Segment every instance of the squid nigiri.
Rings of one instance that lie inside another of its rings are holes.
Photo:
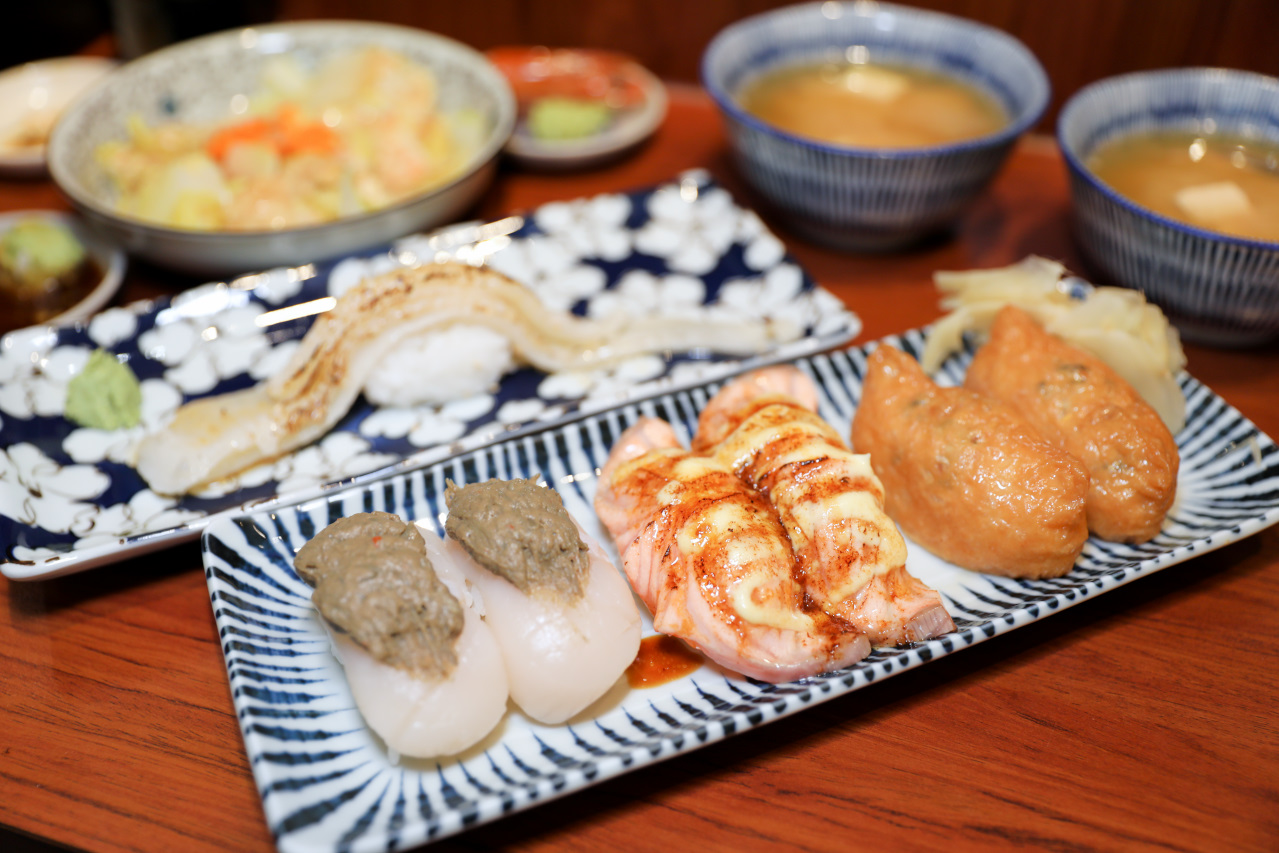
[[[139,444],[135,467],[155,492],[178,495],[312,442],[330,430],[349,409],[375,372],[380,387],[392,385],[379,367],[417,337],[462,325],[487,328],[508,339],[510,351],[497,357],[500,365],[512,359],[549,372],[596,368],[640,354],[701,347],[734,355],[753,354],[798,334],[791,324],[762,322],[707,322],[660,317],[593,320],[548,309],[531,290],[495,271],[459,263],[428,264],[365,279],[338,299],[334,308],[319,316],[282,371],[263,383],[244,390],[195,400],[180,407],[171,423]],[[399,364],[399,372],[418,374],[420,384],[430,384],[433,370],[451,377],[450,364]],[[400,387],[387,396],[402,405],[412,401]],[[465,370],[482,378],[484,371],[469,365]],[[438,399],[425,391],[422,400]]]

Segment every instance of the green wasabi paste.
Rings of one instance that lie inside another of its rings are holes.
[[[83,370],[68,382],[64,415],[68,420],[85,427],[108,430],[135,427],[140,421],[141,395],[139,382],[129,367],[110,353],[100,349],[92,353]]]
[[[553,96],[538,99],[530,105],[527,117],[527,126],[531,135],[540,140],[567,140],[584,138],[602,131],[609,123],[612,117],[612,109],[602,101]]]

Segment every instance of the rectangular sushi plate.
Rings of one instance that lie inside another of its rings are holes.
[[[664,418],[688,441],[700,410],[717,387],[712,381],[638,399],[299,503],[214,518],[203,532],[202,551],[213,609],[223,646],[230,686],[269,828],[284,853],[400,850],[433,841],[804,710],[1044,618],[1154,572],[1256,533],[1279,520],[1279,451],[1272,440],[1194,378],[1184,374],[1179,381],[1187,400],[1188,423],[1177,437],[1181,455],[1178,496],[1160,534],[1151,542],[1130,546],[1090,538],[1074,569],[1063,578],[1031,581],[964,572],[910,543],[909,570],[941,593],[958,629],[922,644],[878,650],[855,666],[793,683],[764,684],[708,666],[657,688],[631,689],[623,681],[592,707],[563,726],[537,726],[512,709],[491,736],[463,755],[437,760],[396,760],[360,717],[309,600],[310,590],[292,571],[292,556],[314,533],[339,517],[378,509],[442,529],[444,482],[538,476],[559,493],[569,511],[618,558],[592,509],[597,473],[618,433],[642,414]],[[867,347],[795,360],[820,388],[820,412],[846,437],[859,398]],[[960,381],[972,353],[961,353],[945,363],[940,382]],[[924,332],[914,331],[888,341],[916,355],[923,348]]]

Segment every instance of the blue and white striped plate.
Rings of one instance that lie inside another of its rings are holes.
[[[365,727],[309,601],[309,590],[292,571],[292,556],[314,533],[337,518],[360,511],[383,510],[441,525],[443,483],[541,475],[562,497],[569,511],[612,550],[591,508],[598,470],[617,434],[642,413],[668,419],[686,440],[715,385],[709,384],[641,400],[299,505],[216,520],[204,530],[202,546],[211,599],[224,650],[233,697],[270,829],[285,852],[398,850],[441,838],[795,712],[1032,622],[1137,578],[1259,532],[1279,520],[1279,451],[1273,441],[1198,381],[1182,376],[1190,419],[1178,438],[1181,454],[1179,495],[1162,531],[1152,542],[1131,546],[1091,539],[1072,573],[1056,580],[1022,581],[965,572],[912,545],[908,565],[913,573],[942,592],[958,631],[909,648],[881,650],[853,667],[795,683],[771,685],[729,676],[707,666],[675,682],[649,689],[618,688],[578,718],[562,726],[537,726],[512,711],[490,738],[459,759],[391,762],[380,740]],[[866,349],[855,349],[795,362],[819,383],[822,413],[846,436],[860,394]],[[971,356],[961,353],[943,367],[952,382],[961,377]],[[912,332],[890,341],[918,355],[924,335]]]

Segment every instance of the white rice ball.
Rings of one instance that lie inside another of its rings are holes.
[[[504,374],[513,370],[516,365],[508,338],[486,326],[456,325],[449,328],[406,338],[384,356],[367,378],[363,389],[365,397],[374,405],[401,407],[443,403],[471,397],[492,389]]]

